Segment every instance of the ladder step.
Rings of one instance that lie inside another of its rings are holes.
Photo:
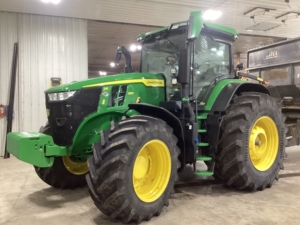
[[[206,133],[208,131],[204,129],[200,129],[199,128],[198,133]]]
[[[204,147],[209,146],[209,143],[199,142],[201,143],[197,143],[196,146],[200,147]]]
[[[200,176],[209,177],[207,176],[212,176],[214,173],[211,171],[196,171],[196,175]]]
[[[203,115],[199,115],[198,114],[197,119],[202,120],[203,120],[207,119],[207,114],[201,114]]]
[[[197,156],[196,159],[196,161],[210,161],[213,159],[211,157],[205,156]]]

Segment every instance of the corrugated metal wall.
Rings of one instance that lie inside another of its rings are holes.
[[[18,17],[19,30],[20,56],[20,85],[20,93],[24,97],[20,103],[20,109],[19,114],[23,116],[20,119],[20,130],[35,131],[46,122],[46,114],[44,96],[44,90],[48,88],[50,84],[50,78],[60,76],[64,84],[76,80],[86,79],[88,75],[87,68],[88,64],[87,59],[87,27],[86,20],[55,17],[20,14]]]
[[[39,127],[46,123],[46,115],[44,94],[44,90],[50,87],[50,77],[61,77],[64,84],[72,81],[85,79],[88,77],[87,46],[87,21],[82,19],[32,15],[28,14],[17,14],[0,12],[0,16],[10,17],[10,23],[15,23],[14,35],[17,37],[8,42],[8,37],[2,34],[8,32],[4,29],[13,29],[12,27],[8,28],[0,25],[1,45],[6,46],[8,54],[3,53],[2,48],[0,50],[0,54],[6,54],[5,57],[10,56],[13,48],[13,42],[18,40],[19,44],[19,82],[16,87],[19,91],[19,97],[15,103],[15,113],[16,119],[14,122],[15,126],[14,130],[25,131],[38,131]],[[10,80],[6,76],[10,74],[11,56],[3,60],[3,57],[0,58],[0,66],[4,60],[8,68],[4,70],[0,68],[1,102],[8,104],[8,85]],[[3,118],[0,123],[2,124],[0,133],[1,137],[0,142],[0,156],[3,155],[5,130]],[[0,24],[4,23],[1,18]],[[6,89],[2,90],[3,85]]]

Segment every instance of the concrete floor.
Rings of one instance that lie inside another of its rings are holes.
[[[225,187],[210,180],[193,180],[193,174],[186,173],[183,179],[190,180],[188,183],[178,183],[176,186],[176,194],[171,197],[169,207],[165,207],[160,217],[155,217],[150,221],[141,224],[153,225],[161,224],[165,225],[188,224],[214,224],[260,225],[279,224],[300,224],[300,167],[300,147],[287,148],[288,157],[285,161],[285,169],[281,174],[281,179],[274,184],[272,188],[261,192],[251,193],[239,192]],[[87,192],[87,188],[79,189],[72,191],[66,190],[62,191],[50,187],[41,181],[36,175],[32,166],[19,161],[15,157],[5,160],[0,157],[0,224],[11,225],[27,224],[34,225],[46,224],[44,225],[76,225],[103,224],[107,225],[112,224],[122,224],[115,221],[112,221],[95,207]]]

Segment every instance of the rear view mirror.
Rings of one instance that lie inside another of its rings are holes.
[[[116,54],[115,59],[114,61],[117,66],[120,60],[122,55],[122,51],[120,47],[119,47]]]
[[[125,65],[124,69],[124,73],[129,73],[134,72],[134,70],[131,64],[131,56],[129,51],[123,46],[119,47],[118,48],[115,59],[115,64],[118,65],[121,58],[122,54],[124,54],[126,62]]]

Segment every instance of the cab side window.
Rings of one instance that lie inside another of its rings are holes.
[[[209,36],[201,35],[199,37],[195,42],[194,61],[193,69],[194,67],[194,93],[196,98],[201,101],[204,98],[205,94],[208,90],[208,88],[211,84],[218,76],[223,75],[228,75],[230,72],[230,46],[224,43],[213,41]]]

